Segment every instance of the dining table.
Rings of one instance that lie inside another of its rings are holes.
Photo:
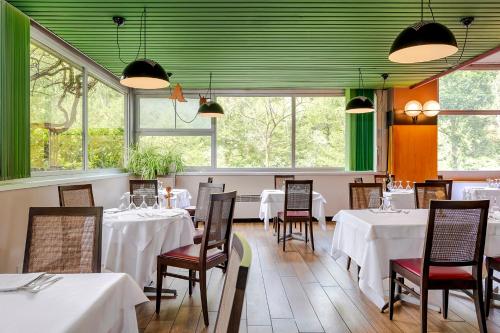
[[[156,209],[148,208],[146,209],[125,210],[111,209],[105,210],[103,216],[102,241],[102,258],[101,263],[103,271],[128,273],[141,287],[151,286],[156,280],[156,259],[159,254],[187,245],[193,244],[194,227],[189,213],[183,209]]]
[[[387,303],[385,299],[384,280],[389,277],[389,260],[393,259],[416,258],[422,258],[428,218],[428,209],[396,210],[392,212],[383,212],[369,209],[365,210],[341,210],[333,218],[336,223],[330,253],[336,259],[343,254],[348,255],[360,268],[358,281],[360,290],[378,307],[383,310]],[[500,213],[488,219],[487,236],[485,247],[485,255],[492,256],[500,256]]]
[[[21,333],[42,332],[56,333],[60,332],[127,333],[137,333],[138,329],[135,306],[148,301],[142,290],[131,277],[123,273],[89,273],[85,274],[69,274],[57,275],[58,281],[37,292],[28,291],[22,288],[6,292],[0,292],[0,331]],[[25,274],[8,274],[10,279],[21,279]],[[0,273],[0,281],[5,280],[5,275]]]
[[[491,201],[490,205],[495,205],[500,206],[500,188],[495,187],[481,186],[467,186],[463,188],[462,195],[464,200],[475,200],[488,199]]]
[[[395,209],[415,209],[415,197],[414,190],[396,189],[397,190],[387,191],[383,193],[384,198],[390,198],[392,207]]]
[[[266,189],[262,191],[261,196],[259,214],[259,218],[264,221],[265,230],[268,230],[269,226],[269,219],[277,217],[279,212],[284,210],[285,192],[281,190]],[[312,199],[312,214],[314,218],[318,220],[319,224],[323,230],[326,230],[325,205],[326,201],[322,195],[317,192],[313,192]]]

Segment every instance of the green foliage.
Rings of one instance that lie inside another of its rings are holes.
[[[127,167],[128,171],[145,179],[154,179],[160,175],[167,175],[174,172],[182,172],[185,166],[181,156],[178,152],[167,151],[151,145],[137,145],[129,148],[129,158]]]
[[[442,109],[454,109],[471,110],[469,115],[440,115],[438,119],[439,128],[438,141],[439,145],[438,152],[439,170],[498,170],[500,166],[500,115],[474,115],[474,110],[500,109],[500,71],[458,71],[440,80],[440,101]]]

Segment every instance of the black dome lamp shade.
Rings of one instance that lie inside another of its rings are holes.
[[[221,105],[216,102],[212,100],[212,92],[211,87],[212,77],[212,73],[210,73],[209,86],[209,101],[207,101],[206,97],[204,97],[200,98],[200,106],[198,110],[198,115],[202,116],[203,117],[219,117],[224,115],[224,111]]]
[[[363,87],[361,96],[357,96],[353,98],[347,103],[346,108],[346,113],[367,113],[375,111],[373,102],[368,98],[364,96],[364,87]],[[361,69],[358,69],[359,75],[359,85],[360,89],[363,85]]]
[[[452,55],[458,51],[457,43],[454,35],[445,25],[432,21],[424,21],[423,16],[423,0],[421,0],[421,20],[405,29],[397,36],[392,45],[388,57],[390,61],[398,63],[417,63],[435,60],[447,57]]]
[[[126,66],[120,79],[120,83],[125,86],[132,88],[147,89],[156,89],[165,88],[170,85],[169,77],[172,73],[166,73],[161,65],[152,60],[146,59],[138,59]]]
[[[159,89],[168,87],[171,84],[169,79],[172,74],[166,72],[160,64],[147,58],[147,39],[146,41],[147,17],[146,8],[144,8],[141,18],[140,25],[140,39],[139,48],[137,52],[136,59],[128,64],[123,71],[120,81],[122,85],[132,88],[141,89]],[[121,58],[119,41],[118,36],[118,28],[125,23],[125,19],[122,17],[112,17],[117,26],[117,30],[116,34],[119,57],[122,62]],[[137,55],[139,54],[142,44],[141,43],[144,39],[144,55],[143,59],[137,59]]]

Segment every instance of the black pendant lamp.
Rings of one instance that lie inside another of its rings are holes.
[[[346,108],[346,113],[367,113],[375,111],[373,102],[368,98],[364,96],[364,85],[363,83],[361,69],[358,69],[359,75],[358,80],[359,82],[358,86],[362,91],[362,95],[353,98],[347,103]]]
[[[123,71],[120,81],[122,85],[132,88],[141,89],[159,89],[168,87],[170,84],[169,78],[172,74],[166,72],[161,65],[154,61],[147,58],[146,54],[147,50],[146,35],[146,9],[145,7],[141,19],[140,33],[141,37],[140,40],[142,40],[143,26],[144,23],[144,59],[137,59],[127,65]],[[118,32],[117,35],[117,43],[119,48],[118,39]],[[141,47],[140,43],[138,53],[139,53]]]
[[[390,61],[398,63],[417,63],[430,61],[447,57],[452,55],[458,51],[458,47],[455,37],[451,31],[444,25],[434,21],[424,21],[423,12],[423,0],[421,0],[421,20],[405,29],[397,36],[392,45],[388,57]],[[429,8],[432,14],[432,9],[429,1]]]
[[[200,106],[198,110],[198,115],[202,116],[203,117],[219,117],[224,115],[224,112],[222,106],[216,102],[212,100],[212,92],[211,87],[212,77],[212,73],[210,73],[209,86],[209,101],[208,99],[204,97],[200,98]]]

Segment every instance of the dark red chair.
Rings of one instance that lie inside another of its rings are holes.
[[[484,303],[483,305],[482,266],[487,224],[489,201],[485,200],[477,201],[439,201],[431,200],[430,205],[427,230],[423,258],[400,259],[390,260],[390,285],[389,316],[392,321],[395,298],[396,284],[412,295],[420,298],[421,324],[421,332],[427,332],[427,307],[429,290],[443,290],[443,318],[447,318],[449,290],[473,290],[473,295],[480,332],[487,332]],[[408,279],[414,284],[420,287],[420,295],[404,283],[404,279]],[[461,267],[472,267],[471,273]]]
[[[207,303],[207,287],[206,271],[215,267],[221,268],[225,272],[229,255],[230,240],[234,207],[236,196],[236,191],[232,192],[215,194],[211,194],[209,214],[205,224],[202,242],[198,245],[194,244],[181,247],[160,255],[157,258],[157,280],[156,313],[160,312],[162,283],[164,277],[167,276],[188,280],[189,282],[189,295],[192,295],[192,289],[196,281],[200,283],[200,290],[202,307],[205,325],[208,326],[209,322]],[[189,272],[188,276],[171,273],[167,271],[168,266],[187,269]],[[196,278],[197,270],[200,276]]]

